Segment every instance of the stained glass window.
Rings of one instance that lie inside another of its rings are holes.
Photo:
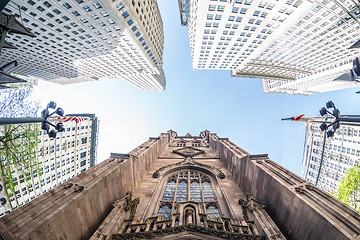
[[[190,170],[186,170],[174,174],[168,178],[162,198],[160,202],[160,206],[158,212],[158,216],[163,216],[164,220],[169,219],[170,215],[176,212],[175,209],[173,211],[173,206],[176,206],[175,202],[188,202],[186,201],[200,202],[204,203],[204,211],[209,215],[211,219],[216,220],[217,217],[220,216],[220,211],[218,207],[217,202],[212,186],[210,177],[202,173],[196,171]]]
[[[176,197],[176,201],[187,201],[187,189],[188,185],[185,181],[181,181],[178,185],[177,193]]]
[[[167,184],[162,200],[165,201],[173,201],[174,199],[176,184],[174,181],[169,181]]]
[[[201,198],[200,185],[199,183],[194,181],[190,185],[191,201],[200,202],[201,202]]]
[[[216,220],[218,216],[219,217],[220,216],[218,208],[216,205],[210,204],[212,205],[209,205],[206,209],[206,213],[210,218],[212,220]]]
[[[204,197],[204,201],[208,202],[212,201],[216,201],[213,193],[212,188],[210,183],[206,181],[202,182],[202,188]]]
[[[158,216],[162,216],[164,220],[168,220],[170,216],[171,212],[171,208],[166,204],[165,206],[165,204],[163,205],[159,208],[158,215]]]

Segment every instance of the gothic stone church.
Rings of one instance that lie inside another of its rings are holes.
[[[198,136],[177,136],[176,132],[170,130],[156,138],[151,138],[128,154],[111,154],[110,158],[7,215],[0,219],[0,239],[120,239],[295,239],[299,240],[316,239],[360,239],[360,215],[328,194],[269,159],[266,155],[251,155],[226,138],[219,138],[217,134],[204,131]]]

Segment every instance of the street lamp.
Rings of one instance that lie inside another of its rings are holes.
[[[41,115],[43,119],[41,128],[47,132],[50,138],[55,138],[56,136],[56,130],[59,132],[61,132],[65,131],[63,124],[60,122],[56,124],[56,125],[48,121],[47,119],[56,113],[57,115],[62,116],[64,115],[64,110],[61,108],[60,107],[56,108],[57,104],[55,102],[51,101],[52,102],[48,103],[47,108],[42,111]],[[55,111],[50,114],[49,112],[49,108],[52,109],[56,109]],[[53,129],[49,131],[51,125],[52,126],[55,128],[55,130]]]
[[[41,128],[46,131],[50,138],[55,138],[57,133],[57,132],[61,132],[65,131],[65,129],[63,125],[64,124],[60,122],[55,125],[49,121],[48,122],[48,118],[55,114],[62,116],[64,115],[64,111],[61,107],[56,108],[57,104],[55,102],[51,101],[47,106],[41,113],[41,117],[35,117],[31,118],[27,117],[11,118],[0,118],[0,125],[24,124],[33,123],[41,123]],[[50,114],[49,109],[57,109],[51,113]],[[54,127],[54,129],[50,130],[50,126]]]
[[[320,126],[321,131],[325,131],[328,130],[326,134],[328,138],[329,137],[333,137],[335,133],[335,132],[340,126],[340,122],[360,122],[360,116],[358,115],[340,115],[340,111],[336,108],[334,103],[331,101],[326,102],[326,107],[321,108],[319,112],[321,116],[323,116],[327,115],[335,121],[331,122],[333,123],[327,124],[327,122],[323,122]],[[328,128],[332,126],[332,130]],[[329,111],[333,110],[332,111],[332,112]]]

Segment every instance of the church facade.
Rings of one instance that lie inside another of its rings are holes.
[[[151,138],[128,154],[111,154],[110,158],[52,190],[19,209],[0,219],[0,239],[154,239],[300,239],[360,239],[360,214],[318,188],[269,159],[267,155],[252,155],[225,138],[220,138],[217,134],[206,131],[201,132],[199,136],[179,136],[171,130],[155,138]]]

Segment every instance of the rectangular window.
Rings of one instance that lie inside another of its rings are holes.
[[[87,12],[89,12],[93,10],[88,6],[87,5],[82,8]]]
[[[68,3],[64,3],[63,5],[66,9],[70,9],[72,6]]]
[[[229,16],[228,22],[229,21],[234,21],[235,17],[233,16]]]
[[[215,20],[221,20],[222,15],[219,14],[215,16]]]
[[[80,162],[80,167],[82,167],[86,165],[86,160],[84,160]]]
[[[209,5],[209,11],[215,11],[215,5]]]
[[[73,11],[72,13],[76,16],[80,16],[80,13],[77,11]]]
[[[132,31],[138,30],[136,29],[138,28],[134,25],[131,29],[132,29]]]
[[[244,4],[247,5],[251,5],[252,0],[245,0]]]
[[[223,12],[224,11],[224,7],[226,6],[223,5],[219,5],[217,9],[217,11],[219,11]]]
[[[86,152],[82,152],[80,155],[80,158],[82,158],[86,157]]]
[[[99,2],[96,2],[92,5],[96,6],[94,7],[98,9],[103,7],[101,5]]]
[[[35,3],[34,1],[30,0],[28,0],[28,3],[33,6]]]
[[[41,12],[43,12],[45,9],[43,7],[39,6],[36,8]]]
[[[232,12],[233,13],[238,13],[239,9],[239,7],[233,7]]]
[[[48,2],[46,1],[44,4],[45,6],[49,8],[49,7],[53,6]]]
[[[125,18],[129,16],[128,12],[126,11],[122,13],[123,18]]]
[[[129,25],[133,24],[133,20],[131,19],[130,18],[127,22],[128,26]]]
[[[116,7],[119,11],[124,8],[124,6],[121,2],[117,4]]]
[[[207,14],[207,18],[208,20],[212,20],[214,16],[214,14]]]
[[[134,35],[136,35],[136,37],[140,36],[140,32],[138,32]]]

